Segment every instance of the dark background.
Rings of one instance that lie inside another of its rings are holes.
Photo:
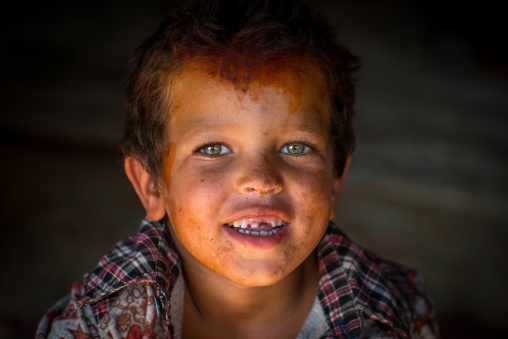
[[[507,338],[508,272],[507,160],[508,136],[508,66],[503,12],[490,1],[459,3],[431,1],[357,1],[329,2],[317,0],[310,3],[339,25],[343,41],[364,60],[358,87],[357,149],[339,204],[338,222],[355,241],[385,257],[420,270],[426,276],[434,297],[443,338]],[[1,160],[0,173],[1,267],[0,292],[0,338],[31,338],[44,311],[69,290],[71,283],[91,268],[118,239],[136,231],[144,212],[119,163],[117,147],[123,128],[123,88],[127,74],[126,62],[133,49],[158,26],[176,1],[142,1],[7,2],[2,9],[0,138]]]

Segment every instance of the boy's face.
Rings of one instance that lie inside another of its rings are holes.
[[[341,179],[334,178],[332,152],[329,140],[328,98],[313,75],[282,68],[276,72],[265,70],[249,83],[247,92],[234,87],[232,82],[208,75],[204,72],[193,72],[184,76],[174,94],[169,128],[170,144],[165,166],[164,204],[171,222],[170,228],[180,251],[184,262],[200,265],[237,283],[249,286],[263,286],[275,284],[297,268],[313,251],[325,232],[329,220],[335,215],[335,204],[341,185]]]

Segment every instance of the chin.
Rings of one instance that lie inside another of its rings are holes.
[[[287,275],[288,270],[276,265],[252,265],[248,267],[244,265],[241,269],[236,272],[224,272],[223,276],[236,283],[243,286],[254,287],[272,286],[283,280]]]
[[[268,277],[241,277],[237,279],[229,279],[231,280],[235,283],[246,287],[264,287],[276,285],[278,283],[282,280],[282,278]]]

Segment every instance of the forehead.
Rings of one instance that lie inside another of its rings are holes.
[[[197,95],[202,99],[213,99],[213,96],[203,97],[204,88],[208,93],[211,87],[222,90],[227,89],[233,91],[239,99],[246,98],[257,103],[261,96],[265,97],[275,94],[284,96],[287,101],[287,112],[290,114],[304,111],[318,114],[323,122],[329,125],[330,103],[330,95],[323,74],[308,61],[292,58],[280,58],[269,63],[258,65],[254,63],[229,61],[224,59],[202,60],[194,60],[185,64],[178,73],[171,86],[170,93],[171,108],[169,109],[170,119],[175,118],[183,107],[188,108],[196,103]]]

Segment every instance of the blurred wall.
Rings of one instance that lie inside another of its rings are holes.
[[[358,83],[357,149],[339,204],[338,222],[351,238],[382,256],[420,270],[425,275],[433,293],[444,338],[506,337],[506,316],[508,273],[507,177],[508,64],[501,11],[487,1],[471,7],[431,1],[330,1],[314,0],[311,4],[338,24],[341,39],[364,60]],[[97,2],[19,2],[6,5],[5,19],[2,23],[0,147],[2,151],[0,216],[5,236],[1,237],[0,337],[17,338],[32,337],[38,320],[50,305],[69,291],[70,284],[88,271],[117,240],[136,231],[144,212],[119,163],[117,147],[122,132],[123,110],[122,94],[127,72],[126,62],[133,49],[157,26],[176,2],[155,0],[147,2],[121,1]]]

